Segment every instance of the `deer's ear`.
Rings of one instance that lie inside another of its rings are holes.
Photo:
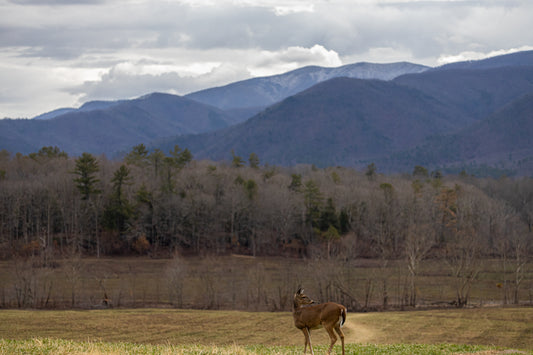
[[[297,294],[302,294],[303,293],[303,289],[300,287],[297,292]]]

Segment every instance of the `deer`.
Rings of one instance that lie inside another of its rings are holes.
[[[307,346],[308,344],[312,355],[314,355],[310,338],[310,332],[312,329],[325,328],[331,340],[331,343],[327,354],[330,354],[337,339],[335,332],[339,335],[342,345],[342,354],[345,355],[344,340],[344,335],[341,328],[345,322],[347,313],[346,309],[343,305],[333,302],[329,302],[317,304],[303,293],[303,289],[300,287],[294,296],[293,311],[294,325],[303,332],[305,338],[304,353],[307,353]]]

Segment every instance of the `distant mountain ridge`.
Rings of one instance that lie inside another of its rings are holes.
[[[533,92],[524,95],[508,104],[485,119],[455,134],[433,137],[415,149],[395,155],[382,162],[388,165],[403,165],[406,159],[417,164],[436,167],[460,169],[467,166],[483,164],[511,170],[520,169],[523,174],[533,174]],[[435,164],[435,157],[438,157],[438,165]]]
[[[39,120],[46,120],[54,118],[77,110],[78,109],[72,108],[60,108],[44,113],[40,114],[32,118],[32,119]]]
[[[45,120],[55,118],[62,115],[69,113],[78,112],[86,112],[96,110],[104,110],[116,105],[124,102],[128,100],[118,100],[116,101],[90,101],[84,104],[78,108],[62,108],[41,114],[32,118],[38,120]]]
[[[414,165],[424,165],[430,168],[458,169],[463,165],[491,164],[519,174],[533,174],[533,149],[530,144],[533,94],[533,50],[482,60],[431,68],[409,63],[378,64],[362,63],[335,68],[307,67],[276,76],[252,79],[191,94],[185,97],[154,93],[130,100],[88,102],[78,109],[56,110],[34,120],[0,120],[0,149],[24,153],[35,152],[43,146],[54,145],[72,155],[87,152],[112,156],[118,151],[124,151],[139,143],[149,144],[152,149],[172,150],[174,143],[191,150],[196,159],[229,160],[232,150],[245,158],[254,151],[264,163],[279,165],[312,164],[319,166],[340,165],[361,168],[374,161],[382,172],[411,171]],[[356,73],[365,79],[347,78]],[[209,104],[197,101],[201,95]],[[268,100],[276,102],[262,108]],[[222,111],[217,105],[228,108]]]
[[[379,64],[362,62],[334,68],[329,68],[314,66],[305,67],[282,74],[272,76],[250,79],[230,84],[225,86],[207,89],[186,95],[188,98],[223,109],[250,108],[257,107],[261,108],[271,105],[311,87],[319,83],[333,78],[342,77],[365,79],[391,80],[403,74],[425,72],[430,67],[405,62],[385,64]]]
[[[362,62],[333,68],[314,66],[310,66],[298,69],[281,74],[266,77],[254,78],[236,82],[225,86],[206,89],[185,95],[186,97],[205,104],[226,110],[240,120],[248,118],[259,112],[264,108],[283,99],[306,89],[320,82],[337,77],[351,77],[365,79],[391,80],[396,77],[408,73],[416,73],[431,69],[426,66],[405,62],[386,64],[379,64]],[[88,101],[78,108],[61,108],[33,117],[33,119],[51,119],[67,113],[78,112],[84,112],[96,110],[104,110],[110,107],[129,100],[104,101]]]
[[[135,99],[100,105],[103,109],[76,110],[48,120],[5,119],[0,121],[0,148],[25,153],[34,152],[44,146],[57,146],[71,154],[78,155],[84,152],[113,155],[117,151],[127,149],[134,145],[170,135],[175,135],[199,133],[226,127],[233,123],[233,118],[222,111],[179,96],[155,93]]]
[[[477,70],[482,69],[490,69],[513,66],[513,67],[520,66],[529,66],[533,65],[533,50],[528,51],[524,51],[508,54],[499,55],[483,59],[456,62],[447,64],[431,69],[432,70],[468,69],[473,69]]]
[[[462,115],[469,123],[482,119],[496,110],[526,93],[530,92],[533,87],[533,61],[530,66],[519,66],[497,67],[490,69],[477,68],[473,69],[454,69],[424,72],[420,75],[406,75],[393,79],[396,83],[420,90],[445,104],[458,115]]]
[[[531,100],[529,93],[533,93],[533,65],[525,66],[514,57],[523,55],[518,53],[508,56],[510,63],[520,62],[519,65],[498,65],[488,70],[484,61],[469,64],[470,69],[455,68],[400,76],[389,82],[358,81],[354,79],[335,79],[322,83],[272,106],[244,123],[211,133],[194,136],[168,138],[155,142],[153,146],[166,149],[175,144],[189,148],[197,157],[217,160],[229,159],[232,150],[244,157],[254,151],[267,164],[286,165],[305,163],[321,166],[340,165],[361,168],[374,161],[383,164],[381,171],[409,171],[418,163],[434,168],[465,163],[471,146],[464,143],[450,156],[443,154],[446,150],[437,145],[424,143],[431,140],[459,144],[458,140],[448,138],[466,131],[475,124],[493,126],[491,117],[524,96],[524,101]],[[498,156],[508,155],[512,149],[508,140],[499,139],[505,134],[517,134],[516,130],[525,130],[524,125],[512,126],[501,124],[498,128],[481,130],[470,137],[482,143],[486,136],[486,146],[491,146],[491,141],[503,141],[498,146]],[[495,163],[494,156],[483,155],[483,150],[476,150],[467,162],[476,164]],[[520,160],[533,159],[533,147],[526,144],[520,150]],[[516,163],[513,169],[527,173],[525,165]],[[533,117],[527,111],[521,112],[528,119],[533,122]]]
[[[450,132],[456,128],[455,117],[449,114],[444,105],[417,90],[404,87],[389,81],[335,78],[318,84],[271,107],[243,123],[215,132],[198,136],[190,136],[178,137],[174,140],[163,140],[157,147],[167,150],[175,144],[188,148],[199,158],[207,158],[216,160],[229,159],[232,151],[245,157],[252,152],[257,153],[265,163],[287,165],[304,163],[322,166],[334,165],[355,166],[358,160],[375,158],[405,149],[423,141],[426,136],[442,132]],[[431,114],[431,119],[427,119],[427,114]]]

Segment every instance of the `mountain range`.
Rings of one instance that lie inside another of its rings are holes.
[[[243,123],[218,131],[197,136],[184,136],[160,141],[155,144],[167,149],[175,144],[190,148],[198,158],[206,158],[221,160],[229,158],[232,150],[235,154],[245,156],[254,151],[265,163],[288,165],[303,163],[324,166],[333,165],[356,166],[358,161],[377,158],[415,145],[423,141],[426,136],[440,132],[452,132],[457,125],[455,116],[449,114],[444,105],[417,90],[411,89],[389,81],[334,78],[314,86],[277,104],[272,106]]]
[[[118,151],[124,151],[141,142],[147,144],[151,141],[164,137],[209,132],[246,120],[276,100],[281,100],[302,89],[336,76],[391,78],[401,74],[424,71],[430,68],[424,66],[407,63],[379,64],[360,63],[335,68],[307,67],[279,75],[242,81],[222,87],[205,90],[182,97],[175,95],[153,93],[133,100],[103,101],[95,101],[87,102],[79,108],[62,108],[36,116],[32,120],[18,119],[0,119],[0,149],[26,154],[37,151],[43,146],[57,146],[69,153],[75,155],[87,152],[112,156]],[[223,105],[219,99],[222,95],[233,98],[225,101],[230,107]]]
[[[255,78],[234,83],[221,87],[212,88],[200,91],[187,95],[188,98],[229,111],[240,117],[248,118],[269,106],[309,88],[316,84],[333,78],[342,77],[365,79],[391,80],[398,76],[409,73],[419,73],[430,69],[429,67],[405,62],[385,64],[366,63],[362,62],[334,68],[326,68],[315,66],[309,66],[286,73],[267,77]]]
[[[265,163],[287,165],[306,163],[321,166],[341,165],[362,168],[372,162],[380,162],[382,172],[405,171],[416,165],[424,165],[433,168],[465,161],[465,157],[473,153],[467,143],[459,146],[459,142],[469,142],[469,137],[490,146],[509,130],[517,129],[526,132],[529,124],[533,128],[533,115],[523,107],[523,101],[532,100],[527,94],[533,92],[533,67],[520,66],[478,70],[451,70],[402,76],[392,81],[365,80],[344,78],[332,79],[286,99],[244,122],[219,131],[195,136],[182,136],[155,142],[155,146],[170,149],[175,144],[191,149],[196,157],[219,160],[231,158],[231,151],[245,157],[251,152],[256,153]],[[507,140],[496,148],[500,157],[507,159],[507,151],[515,151],[521,140]],[[469,162],[496,164],[495,155],[476,158],[469,158]],[[521,159],[533,154],[532,147],[521,152]],[[449,144],[459,150],[450,152]],[[501,123],[495,130],[495,121]],[[426,154],[414,154],[421,150]],[[397,156],[392,160],[386,160],[391,156]],[[442,142],[440,146],[431,142]],[[494,114],[501,118],[495,120]]]
[[[438,161],[440,165],[446,167],[449,171],[456,172],[470,168],[478,169],[490,167],[502,171],[513,172],[513,170],[530,175],[533,171],[533,157],[532,153],[533,141],[533,92],[520,97],[501,108],[485,119],[481,120],[454,134],[433,136],[414,149],[394,154],[378,162],[394,170],[400,168],[408,162],[415,160],[421,165],[431,166],[434,161]]]
[[[48,145],[56,145],[70,154],[77,155],[85,151],[97,154],[104,153],[111,156],[141,142],[152,147],[170,151],[176,143],[183,148],[189,148],[197,159],[228,160],[233,152],[245,158],[254,151],[264,163],[278,165],[313,164],[320,166],[338,165],[361,168],[374,161],[382,172],[409,171],[416,165],[423,165],[429,168],[456,171],[490,165],[508,173],[523,175],[533,174],[533,148],[530,138],[533,132],[533,50],[475,61],[456,63],[434,68],[408,63],[377,64],[359,63],[336,68],[307,67],[276,76],[251,79],[182,96],[154,93],[132,100],[89,102],[77,109],[61,109],[26,120],[0,119],[0,148],[13,152],[29,153]]]
[[[76,110],[71,111],[49,119],[15,120],[8,119],[0,120],[0,148],[13,152],[29,153],[38,151],[42,146],[57,146],[72,155],[79,155],[84,152],[113,155],[117,151],[127,149],[142,142],[146,143],[154,139],[172,134],[190,134],[209,131],[229,126],[235,122],[234,118],[217,108],[204,105],[186,98],[168,94],[154,93],[136,99],[113,102],[96,102]]]

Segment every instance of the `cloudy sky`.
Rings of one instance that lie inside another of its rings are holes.
[[[59,0],[0,0],[0,117],[30,117],[61,107],[76,107],[89,100],[130,98],[156,91],[183,94],[252,77],[276,74],[307,65],[336,66],[363,61],[384,63],[406,61],[433,66],[452,61],[474,59],[521,50],[533,50],[533,32],[530,27],[533,16],[533,0],[308,0]]]

